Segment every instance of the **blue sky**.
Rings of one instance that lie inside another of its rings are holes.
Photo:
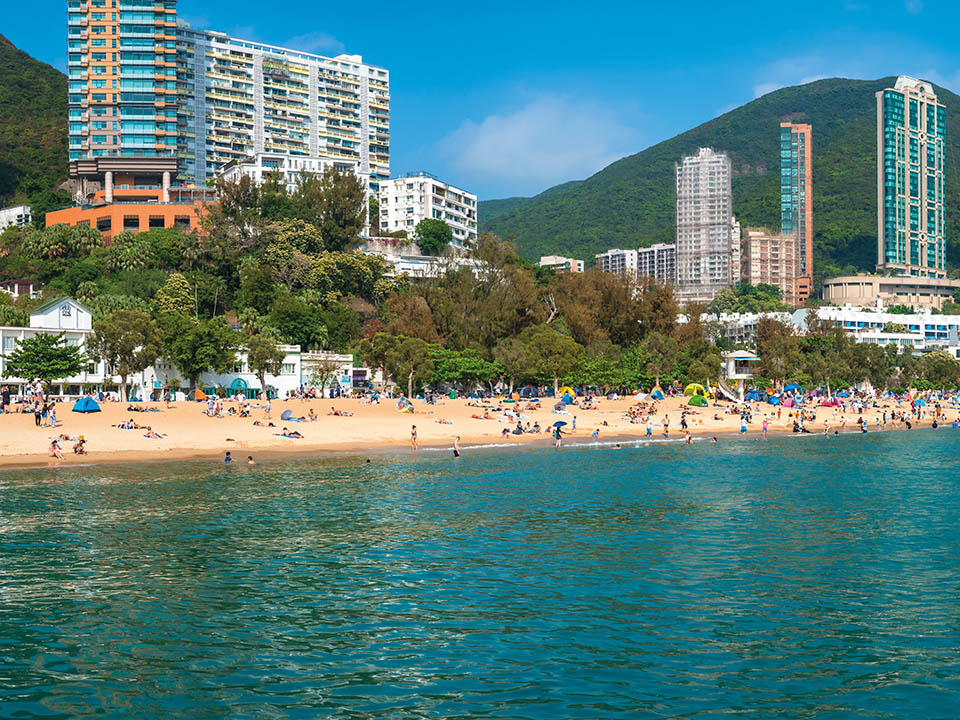
[[[960,49],[955,40],[960,4],[946,0],[809,0],[810,17],[798,17],[788,2],[718,2],[710,0],[574,3],[565,1],[404,3],[399,2],[325,3],[305,0],[208,2],[179,0],[179,15],[195,26],[323,54],[355,53],[392,71],[392,174],[426,169],[487,199],[536,193],[563,181],[584,178],[624,155],[634,153],[774,89],[823,77],[875,78],[895,74],[914,74],[960,92]],[[20,48],[60,68],[65,68],[66,3],[61,0],[35,0],[6,8],[3,32]]]

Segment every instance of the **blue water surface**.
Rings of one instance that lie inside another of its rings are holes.
[[[960,432],[941,430],[670,445],[467,452],[456,462],[448,452],[390,456],[270,462],[253,467],[189,463],[24,471],[0,473],[0,718],[724,718],[960,718]]]

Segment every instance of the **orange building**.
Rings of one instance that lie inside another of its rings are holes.
[[[123,231],[136,233],[158,228],[178,228],[186,231],[199,230],[206,205],[216,197],[214,188],[171,187],[171,178],[176,176],[178,161],[174,158],[149,157],[145,158],[101,158],[74,160],[70,162],[70,176],[78,180],[81,186],[80,194],[84,200],[82,204],[46,213],[46,225],[65,224],[71,226],[87,224],[101,232],[106,240]]]

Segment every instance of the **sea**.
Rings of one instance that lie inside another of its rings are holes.
[[[447,450],[362,456],[268,461],[255,465],[195,462],[23,470],[0,473],[0,718],[718,718],[959,718],[960,709],[960,432],[943,428],[859,435],[722,438],[720,442],[630,444],[496,449],[466,448],[458,460]]]

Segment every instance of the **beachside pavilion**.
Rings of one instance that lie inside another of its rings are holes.
[[[7,356],[25,339],[41,334],[64,334],[64,343],[84,349],[93,333],[91,312],[75,299],[62,297],[46,303],[30,313],[30,327],[0,327],[0,372],[2,383],[10,386],[15,395],[22,394],[24,385],[34,379],[8,377],[6,371]],[[278,374],[266,374],[266,389],[272,397],[283,397],[298,390],[301,385],[311,385],[317,364],[326,360],[333,360],[339,366],[332,379],[342,392],[350,392],[354,386],[367,380],[367,369],[354,368],[352,355],[301,352],[300,345],[280,346],[285,355]],[[159,360],[155,365],[128,378],[128,392],[132,399],[160,400],[165,389],[172,387],[187,391],[187,382],[175,366]],[[246,353],[237,353],[237,365],[229,372],[222,374],[206,373],[200,377],[200,388],[212,392],[222,387],[229,396],[240,394],[250,398],[258,396],[262,389],[258,378],[248,367]],[[119,377],[108,377],[105,362],[92,362],[81,375],[55,382],[50,389],[50,395],[73,398],[106,389],[104,383],[119,387]]]
[[[15,394],[19,394],[24,385],[34,379],[9,377],[6,371],[7,355],[15,349],[23,339],[43,334],[64,334],[64,342],[68,345],[85,348],[88,338],[93,334],[91,313],[82,304],[68,297],[61,297],[48,302],[30,312],[30,327],[0,326],[0,374],[3,378],[2,383],[11,387]],[[53,395],[78,396],[84,394],[84,388],[101,387],[107,378],[105,362],[92,363],[81,375],[55,382],[50,390]]]

